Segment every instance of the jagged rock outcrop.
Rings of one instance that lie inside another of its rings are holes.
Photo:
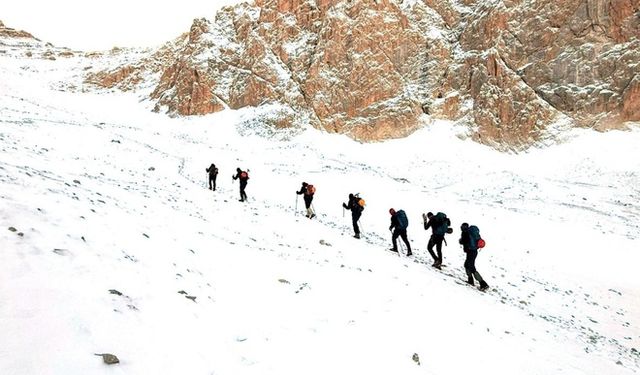
[[[520,149],[548,137],[550,128],[559,121],[602,129],[621,127],[628,121],[639,121],[640,23],[640,0],[486,0],[257,0],[252,4],[245,3],[221,9],[213,20],[195,19],[189,33],[174,42],[164,59],[154,58],[153,71],[156,76],[150,97],[155,103],[155,110],[175,115],[206,114],[224,109],[277,104],[292,109],[282,112],[294,117],[278,122],[294,126],[303,121],[331,132],[345,133],[360,140],[376,140],[405,136],[421,126],[425,118],[442,118],[468,123],[474,131],[472,138],[502,149]],[[118,67],[103,78],[103,86],[111,87],[121,82],[143,79],[148,62],[136,69]]]
[[[34,36],[29,33],[25,31],[17,30],[12,28],[6,27],[2,21],[0,21],[0,38],[30,39],[37,40]]]
[[[50,60],[54,61],[58,58],[66,58],[75,56],[74,52],[66,48],[58,48],[49,43],[45,43],[28,32],[7,27],[0,20],[0,53],[7,53],[15,56]]]

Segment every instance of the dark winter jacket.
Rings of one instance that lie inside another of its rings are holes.
[[[216,176],[217,176],[218,172],[218,168],[214,166],[216,165],[215,164],[211,164],[211,166],[205,170],[210,174],[208,175],[212,178]]]
[[[314,195],[308,190],[308,187],[311,185],[306,184],[308,185],[302,185],[300,191],[297,192],[298,195],[304,194],[306,196],[310,196]]]
[[[428,221],[424,223],[424,229],[427,230],[430,228],[432,229],[432,234],[437,235],[444,235],[444,233],[436,233],[439,229],[442,223],[440,221],[437,217],[437,215],[433,215]],[[450,219],[446,218],[448,228],[451,224]]]
[[[358,215],[362,213],[363,209],[363,208],[358,202],[360,198],[352,195],[349,198],[349,202],[346,204],[342,203],[344,208],[352,211],[352,215]]]
[[[397,217],[397,211],[395,214],[391,216],[391,224],[389,228],[389,230],[398,228],[399,230],[400,225],[399,221]]]
[[[430,228],[432,229],[432,234],[434,234],[436,222],[436,217],[434,214],[428,221],[424,222],[424,229],[427,230]]]
[[[246,184],[249,178],[248,175],[244,178],[241,177],[241,173],[242,175],[243,171],[238,171],[237,174],[232,177],[234,180],[239,179],[241,184]]]
[[[459,244],[461,244],[465,253],[469,251],[476,251],[477,249],[477,245],[472,243],[470,235],[468,229],[461,229],[461,236],[459,240]]]

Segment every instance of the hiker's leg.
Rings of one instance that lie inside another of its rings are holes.
[[[397,251],[397,239],[400,234],[398,230],[399,229],[394,229],[394,231],[392,237],[393,250],[396,251]]]
[[[466,258],[464,264],[465,271],[468,278],[468,283],[472,285],[474,284],[473,277],[473,270],[472,268],[470,255],[469,250],[466,254]]]
[[[467,260],[465,263],[465,267],[468,268],[471,273],[476,273],[475,262],[477,255],[477,250],[468,250],[467,255]]]
[[[357,215],[352,215],[352,222],[355,234],[358,235],[359,235],[360,232],[358,224],[359,216]]]
[[[304,195],[304,198],[305,206],[308,210],[311,206],[312,201],[313,197],[312,196]]]
[[[434,238],[434,236],[432,235],[429,240],[428,245],[427,247],[428,251],[434,260],[435,263],[436,261],[437,263],[438,259],[436,255],[433,251],[433,247],[435,243]]]
[[[439,237],[436,241],[436,248],[438,260],[438,264],[442,264],[443,259],[442,256],[442,249],[443,237]]]
[[[246,185],[247,185],[246,182],[242,183],[241,181],[240,185],[240,189],[241,197],[242,200],[246,200],[247,198],[246,191],[245,193]]]
[[[405,243],[408,250],[406,251],[409,253],[411,253],[411,247],[407,237],[407,232],[405,228],[400,234],[403,241]]]

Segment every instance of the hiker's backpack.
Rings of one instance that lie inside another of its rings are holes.
[[[363,210],[365,207],[365,200],[358,195],[360,194],[356,194],[355,197],[357,199],[356,202],[360,209]]]
[[[307,195],[312,195],[316,192],[316,188],[313,185],[309,184],[306,189],[307,193]]]
[[[404,211],[402,210],[400,210],[396,212],[396,216],[398,223],[398,228],[401,229],[407,229],[409,222],[408,224],[408,219]]]
[[[443,235],[446,233],[450,233],[453,231],[449,229],[450,224],[450,220],[447,217],[445,213],[439,212],[435,215],[436,219],[434,223],[434,234]]]
[[[471,225],[468,230],[469,237],[470,243],[470,247],[473,251],[479,248],[483,248],[485,245],[485,241],[481,238],[480,234],[479,229],[476,225]]]
[[[239,178],[245,180],[249,178],[248,173],[245,171],[241,171],[240,174]]]

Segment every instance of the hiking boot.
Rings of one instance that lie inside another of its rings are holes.
[[[313,214],[308,218],[312,219],[317,216],[314,214]]]
[[[473,286],[474,284],[474,279],[471,277],[469,277],[467,281],[467,283]]]
[[[239,202],[244,202],[244,199],[240,199]]]
[[[480,283],[479,289],[480,291],[484,291],[488,289],[489,287],[489,286],[486,282],[482,281]]]
[[[360,239],[360,234],[358,233],[353,236],[353,237],[357,239]]]
[[[394,248],[390,249],[389,250],[389,251],[396,252],[397,254],[398,250],[396,249],[392,249]]]
[[[406,255],[408,256],[412,256],[412,252],[409,250]]]

